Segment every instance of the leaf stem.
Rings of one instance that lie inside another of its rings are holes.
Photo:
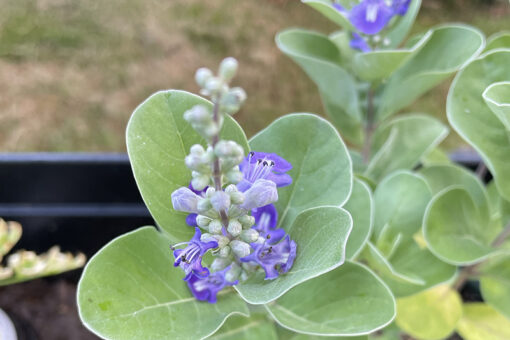
[[[478,166],[476,169],[476,174],[479,178],[480,180],[484,181],[488,170],[484,162],[482,161]]]
[[[368,164],[370,158],[372,139],[373,133],[375,129],[374,122],[374,112],[373,95],[373,91],[371,87],[367,93],[367,117],[365,127],[365,138],[362,153],[362,157],[365,164]]]

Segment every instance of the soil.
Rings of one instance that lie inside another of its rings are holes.
[[[100,339],[88,331],[81,323],[78,316],[76,301],[76,280],[63,275],[56,277],[36,280],[0,288],[0,306],[12,319],[16,327],[19,340],[92,340]]]

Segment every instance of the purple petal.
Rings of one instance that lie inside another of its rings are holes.
[[[337,3],[333,3],[332,6],[340,12],[344,12],[346,11],[344,7],[341,4]]]
[[[263,231],[275,228],[277,224],[278,214],[277,210],[273,204],[270,204],[265,206],[253,209],[252,211],[252,215],[255,219],[255,224],[253,228],[259,231]]]
[[[365,0],[353,7],[349,13],[349,20],[356,29],[365,34],[373,35],[379,33],[388,23],[394,14],[393,9],[386,5],[385,0]]]
[[[354,49],[359,50],[365,53],[371,51],[371,49],[367,42],[358,34],[354,32],[352,33],[353,37],[350,42],[350,47]]]
[[[195,213],[190,213],[186,218],[186,224],[192,227],[197,227],[197,223],[196,220],[197,214]]]
[[[290,240],[290,250],[288,259],[286,263],[281,266],[281,268],[283,273],[287,273],[291,268],[293,265],[294,261],[296,257],[297,249],[297,245],[294,240]]]
[[[393,0],[392,4],[392,8],[395,14],[402,16],[403,16],[407,13],[411,0]]]

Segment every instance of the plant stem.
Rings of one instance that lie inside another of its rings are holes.
[[[216,146],[219,141],[219,135],[221,128],[219,125],[220,121],[219,105],[221,97],[220,94],[214,102],[213,111],[213,120],[215,124],[219,127],[218,133],[214,135],[211,141],[211,145],[214,151]],[[213,168],[213,180],[216,192],[222,190],[222,177],[219,159],[216,155],[214,155]],[[220,213],[221,220],[224,228],[227,228],[229,223],[228,216],[225,210],[220,210],[219,215]]]
[[[373,92],[371,88],[367,91],[367,116],[365,128],[365,138],[362,153],[362,157],[365,164],[368,164],[370,157],[372,139],[373,133],[375,129],[374,124],[374,115],[373,96]]]
[[[484,181],[488,170],[484,162],[481,162],[478,166],[476,170],[476,174],[479,178],[480,180]]]
[[[470,276],[477,274],[477,268],[484,263],[483,261],[476,264],[465,267],[462,269],[457,279],[453,285],[453,289],[460,290],[463,286]],[[496,248],[502,245],[506,238],[510,236],[510,222],[496,238],[492,243],[491,246]]]

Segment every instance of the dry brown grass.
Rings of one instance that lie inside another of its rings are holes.
[[[242,68],[235,83],[247,89],[249,98],[238,118],[250,136],[280,115],[291,112],[321,112],[322,108],[315,87],[295,65],[278,51],[273,41],[275,33],[289,26],[301,26],[328,32],[336,28],[299,1],[263,0],[222,0],[210,1],[188,0],[111,0],[107,1],[41,0],[0,0],[0,136],[0,151],[124,151],[124,128],[132,111],[143,99],[159,89],[176,88],[197,92],[197,88],[193,81],[194,71],[201,66],[214,67],[224,56],[231,55],[239,59]],[[500,29],[508,12],[500,6],[482,7],[475,12],[466,7],[462,18],[451,12],[437,16],[438,9],[425,0],[426,5],[417,28],[423,29],[439,21],[468,18],[468,22],[486,21],[485,28],[489,33]],[[437,99],[443,101],[446,85],[427,97],[423,105],[439,117],[445,114]]]

